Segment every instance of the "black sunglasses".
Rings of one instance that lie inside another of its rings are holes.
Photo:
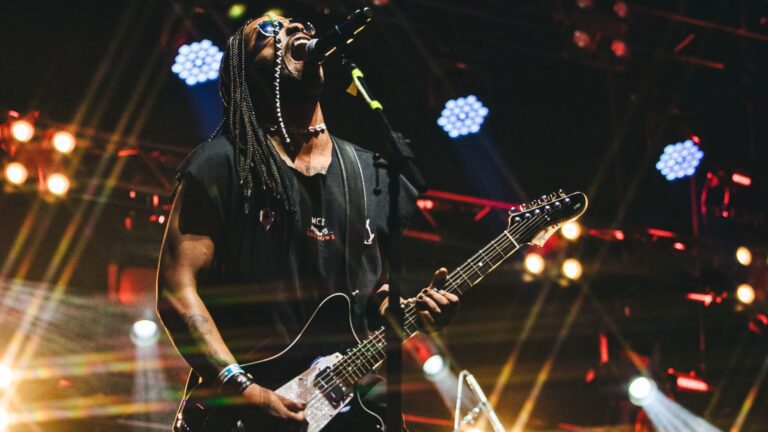
[[[276,19],[267,19],[262,21],[258,22],[257,27],[262,34],[268,37],[273,37],[283,29],[284,23]],[[316,32],[315,27],[310,22],[292,19],[288,19],[289,23],[298,23],[302,25],[306,34],[310,36],[314,36]]]

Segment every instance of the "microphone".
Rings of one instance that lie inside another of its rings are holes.
[[[335,26],[322,37],[312,39],[304,44],[297,44],[294,48],[298,57],[310,62],[321,63],[337,49],[351,43],[357,33],[359,33],[373,18],[373,11],[368,7],[358,10],[345,19],[342,23]]]

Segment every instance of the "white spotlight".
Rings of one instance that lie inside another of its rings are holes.
[[[53,136],[52,141],[53,147],[59,152],[63,154],[67,154],[71,153],[74,149],[76,145],[76,139],[72,133],[65,131],[57,131]]]
[[[0,364],[0,389],[7,389],[10,385],[13,379],[13,373],[11,369],[7,366],[3,364]]]
[[[749,266],[752,261],[752,254],[749,248],[744,246],[740,246],[736,251],[736,258],[739,263],[744,266]]]
[[[561,231],[562,235],[567,239],[573,241],[579,238],[582,232],[582,227],[578,222],[574,221],[570,221],[562,226]]]
[[[66,195],[70,187],[70,182],[67,176],[63,174],[59,173],[54,173],[49,176],[46,183],[49,191],[53,194],[59,196]]]
[[[628,388],[628,394],[631,402],[636,405],[641,406],[647,403],[653,397],[657,390],[656,384],[652,379],[640,376],[642,377],[637,377],[632,380]]]
[[[540,254],[536,253],[530,253],[526,255],[524,263],[527,271],[533,274],[537,275],[542,273],[545,267],[545,260]]]
[[[423,367],[424,374],[428,377],[433,377],[437,375],[441,372],[445,370],[446,366],[444,358],[440,354],[435,354],[430,357],[424,362]]]
[[[583,270],[582,266],[579,260],[573,258],[569,258],[564,261],[562,265],[562,271],[565,276],[566,277],[571,280],[578,280],[582,276]]]
[[[34,136],[35,132],[35,128],[32,122],[24,119],[19,119],[13,121],[10,126],[11,134],[17,141],[25,143],[30,141]]]
[[[748,305],[753,303],[755,299],[755,293],[754,288],[750,285],[745,283],[738,286],[736,291],[736,295],[739,301],[743,303]]]
[[[130,336],[135,345],[140,346],[149,346],[155,343],[159,337],[159,329],[156,323],[152,320],[142,319],[134,323],[131,330]]]
[[[18,162],[12,162],[6,165],[5,172],[5,176],[7,180],[11,183],[15,185],[21,185],[27,180],[28,176],[28,171],[24,165]]]

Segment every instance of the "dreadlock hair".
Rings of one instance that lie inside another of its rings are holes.
[[[234,148],[234,162],[241,189],[245,213],[248,214],[254,186],[253,167],[258,171],[260,183],[266,194],[268,207],[272,210],[271,203],[277,203],[280,209],[290,212],[294,211],[293,199],[288,187],[287,176],[280,157],[275,148],[257,122],[247,80],[246,67],[246,56],[245,29],[251,21],[248,21],[228,39],[220,69],[221,78],[219,88],[224,107],[224,114],[221,127],[224,134],[229,138]]]

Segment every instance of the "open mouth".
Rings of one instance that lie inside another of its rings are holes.
[[[310,39],[305,37],[296,37],[290,42],[289,47],[289,53],[292,58],[296,61],[303,61],[306,59],[308,43]]]

